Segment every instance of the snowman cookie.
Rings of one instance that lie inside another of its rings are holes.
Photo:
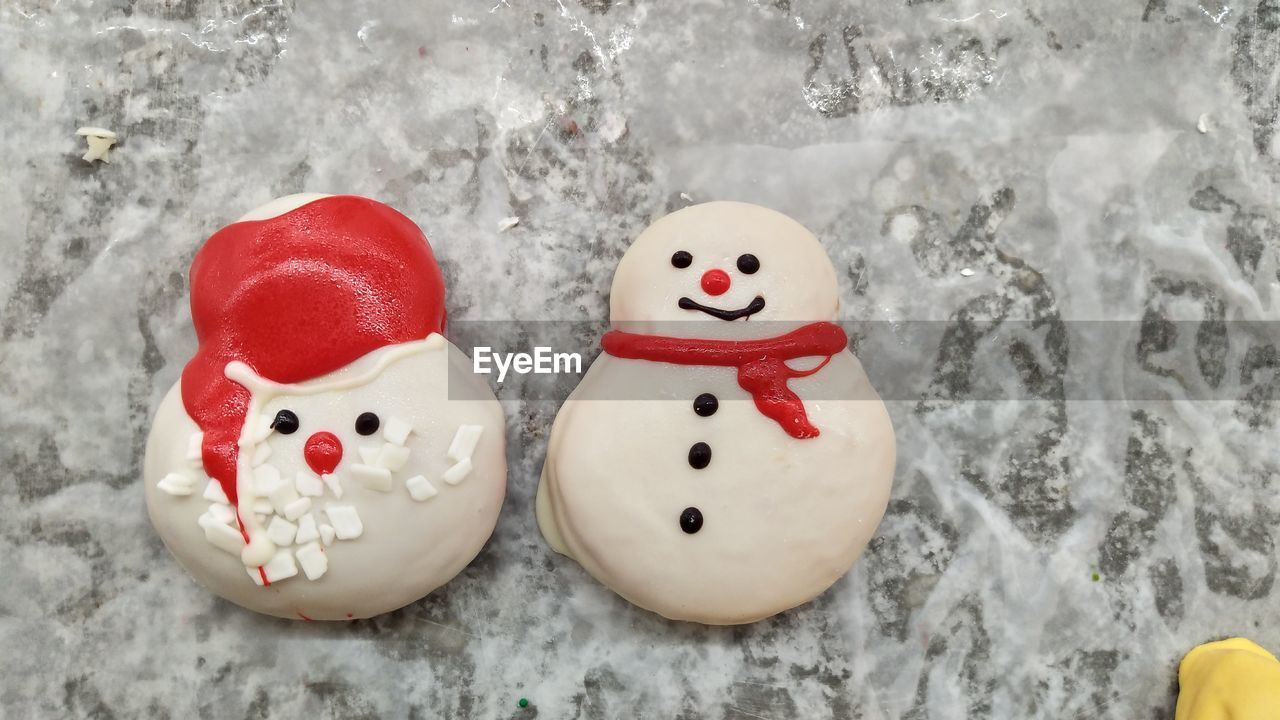
[[[590,574],[631,602],[669,618],[712,624],[753,622],[809,601],[843,576],[866,547],[886,508],[895,464],[894,433],[886,410],[836,324],[838,292],[835,271],[818,240],[795,221],[777,212],[743,203],[717,202],[689,207],[658,220],[638,237],[619,263],[611,290],[611,331],[602,338],[603,351],[557,415],[537,496],[537,518],[544,537],[554,549],[577,560]]]
[[[355,196],[294,195],[274,201],[215,233],[196,254],[190,272],[191,307],[199,348],[157,410],[145,457],[145,495],[151,521],[168,548],[197,580],[226,599],[256,611],[287,618],[338,620],[371,617],[412,603],[451,579],[475,557],[493,530],[505,494],[504,414],[484,381],[469,371],[470,360],[441,335],[445,322],[443,278],[424,235],[412,221],[386,205]]]

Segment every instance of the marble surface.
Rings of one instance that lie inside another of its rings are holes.
[[[6,121],[0,204],[0,690],[0,717],[829,718],[1171,718],[1178,658],[1194,643],[1242,633],[1277,651],[1277,444],[1280,130],[1280,5],[1274,0],[1154,0],[643,3],[603,0],[544,2],[6,0],[0,7],[0,102]],[[145,519],[139,467],[150,414],[193,350],[184,273],[196,247],[214,229],[273,196],[305,190],[367,194],[395,205],[426,227],[445,269],[453,319],[602,321],[613,267],[632,236],[659,215],[694,200],[739,199],[776,207],[809,225],[829,248],[842,282],[843,318],[873,324],[882,340],[859,346],[873,380],[887,386],[901,457],[891,507],[870,550],[853,572],[811,605],[752,626],[727,629],[674,624],[626,605],[540,541],[531,502],[556,402],[502,394],[509,420],[510,491],[496,535],[473,565],[431,598],[372,621],[336,625],[283,622],[241,611],[198,588],[168,555]],[[122,135],[109,165],[83,163],[79,125],[104,125]],[[895,356],[925,370],[923,380],[894,378]],[[1103,320],[1107,341],[1083,331]]]

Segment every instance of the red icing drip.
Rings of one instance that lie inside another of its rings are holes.
[[[332,472],[340,461],[343,454],[343,450],[340,440],[330,432],[318,432],[309,437],[304,447],[304,458],[310,468],[318,475],[324,475]]]
[[[705,365],[737,368],[739,385],[751,394],[758,411],[778,423],[790,436],[800,439],[817,437],[821,432],[809,422],[802,400],[787,386],[789,379],[810,376],[825,367],[831,356],[847,347],[847,335],[834,323],[820,322],[807,325],[787,334],[771,338],[743,341],[676,338],[610,331],[601,339],[604,351],[616,357],[689,365]],[[804,371],[790,369],[784,361],[813,356],[826,356],[818,366]]]
[[[195,255],[190,274],[192,316],[198,341],[198,351],[182,372],[181,389],[185,410],[204,433],[202,456],[206,472],[219,482],[228,499],[235,505],[237,445],[249,404],[249,391],[223,375],[229,361],[242,361],[260,375],[278,383],[295,383],[325,375],[380,347],[421,339],[445,328],[443,278],[425,236],[411,220],[386,205],[355,196],[336,196],[316,200],[273,219],[233,223],[214,234]]]

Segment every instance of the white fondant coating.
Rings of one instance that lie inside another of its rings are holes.
[[[183,565],[201,582],[229,600],[261,612],[296,619],[300,612],[310,618],[336,620],[370,617],[412,603],[455,576],[479,551],[492,531],[505,491],[504,422],[501,409],[482,379],[471,373],[471,360],[437,333],[425,340],[379,349],[335,373],[293,386],[280,386],[256,377],[246,368],[229,367],[226,375],[250,388],[254,431],[285,407],[297,413],[304,429],[292,434],[247,432],[241,436],[242,457],[260,441],[274,446],[268,462],[255,469],[275,468],[296,491],[297,473],[309,471],[301,449],[313,429],[332,431],[346,451],[334,474],[322,477],[327,502],[353,506],[361,523],[361,536],[339,541],[319,498],[313,499],[313,519],[329,565],[321,586],[297,578],[273,584],[269,590],[257,586],[257,566],[273,559],[278,547],[265,536],[267,524],[277,508],[256,493],[252,474],[242,469],[237,484],[242,518],[254,543],[246,546],[234,526],[223,526],[237,537],[235,547],[213,549],[196,520],[209,503],[174,503],[153,487],[161,476],[184,465],[190,434],[200,431],[185,413],[177,384],[158,408],[148,444],[146,466],[148,510],[159,534]],[[384,418],[399,418],[414,428],[404,444],[413,451],[400,472],[405,476],[439,477],[451,464],[446,458],[449,442],[459,424],[477,425],[486,429],[473,454],[474,469],[468,482],[430,503],[415,502],[407,492],[370,492],[358,484],[344,493],[342,483],[352,465],[361,462],[357,449],[368,440],[354,432],[354,417],[371,409]],[[461,381],[473,384],[450,391],[450,385]],[[299,532],[307,520],[298,518]]]
[[[579,562],[590,574],[633,603],[673,619],[720,625],[753,622],[811,600],[845,574],[867,545],[886,508],[895,464],[895,441],[889,417],[856,358],[845,349],[814,375],[789,381],[820,436],[796,440],[757,409],[751,396],[738,385],[735,368],[668,364],[600,355],[556,416],[536,500],[538,523],[549,545]],[[773,211],[737,203],[709,203],[670,214],[645,230],[621,259],[611,290],[611,322],[627,332],[706,338],[770,338],[807,323],[835,320],[838,293],[834,270],[817,240],[797,223]],[[748,322],[719,320],[677,306],[681,296],[722,310],[744,307],[756,297],[765,297],[766,307]],[[701,290],[700,277],[714,267],[730,274],[730,290],[714,298]],[[714,454],[703,470],[690,467],[687,453],[694,442],[707,442]],[[716,396],[719,410],[707,418],[693,413],[693,399],[704,392]],[[696,534],[683,531],[679,516],[689,507],[699,508],[704,522]],[[747,252],[759,258],[758,273],[738,272],[735,259]],[[694,256],[690,268],[673,268],[670,256],[681,249]]]
[[[406,487],[411,497],[417,501],[425,501],[437,495],[438,491],[423,475],[416,475],[406,480]]]

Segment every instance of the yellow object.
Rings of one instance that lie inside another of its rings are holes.
[[[1179,670],[1180,691],[1174,720],[1280,720],[1280,662],[1271,654],[1253,642],[1242,637],[1195,646],[1182,660]]]

